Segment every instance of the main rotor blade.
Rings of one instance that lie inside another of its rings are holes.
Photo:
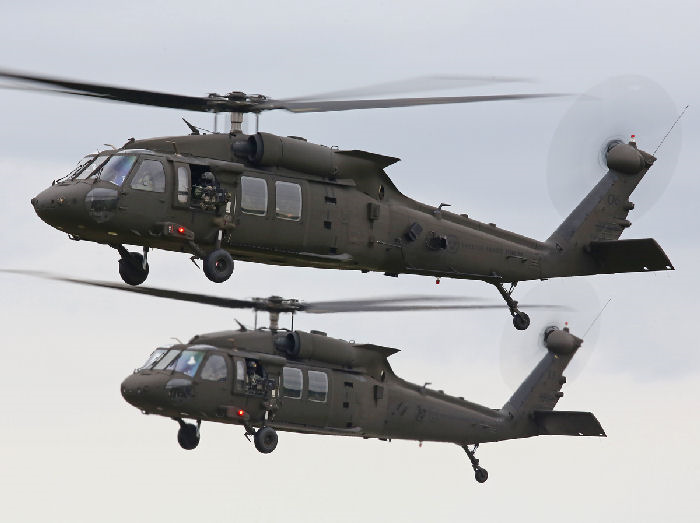
[[[529,79],[509,77],[462,75],[432,75],[428,76],[420,76],[401,80],[385,82],[358,87],[284,99],[283,102],[302,102],[316,100],[323,100],[347,98],[358,98],[381,95],[410,93],[415,92],[440,90],[481,86],[499,83],[528,82]]]
[[[230,100],[220,96],[198,97],[144,90],[113,86],[109,85],[76,81],[46,76],[34,75],[0,70],[0,78],[5,78],[33,84],[38,84],[52,87],[47,89],[40,89],[30,86],[26,87],[20,86],[12,87],[13,89],[38,90],[60,94],[89,97],[94,97],[102,99],[136,104],[203,112],[223,112],[236,110]]]
[[[151,106],[202,112],[226,112],[257,113],[268,110],[281,109],[296,113],[342,111],[349,110],[379,108],[405,107],[427,105],[467,103],[558,97],[567,95],[552,93],[513,94],[472,96],[380,99],[366,100],[314,100],[310,101],[288,100],[276,100],[257,95],[247,95],[243,93],[230,93],[226,96],[214,95],[200,97],[121,87],[111,85],[77,81],[53,77],[0,70],[0,78],[4,78],[30,84],[27,88],[19,85],[12,89],[45,90],[53,93],[95,98]],[[37,84],[48,87],[37,88],[31,84]]]
[[[453,104],[532,99],[561,97],[570,95],[562,93],[534,93],[528,94],[479,95],[473,96],[435,97],[362,100],[345,100],[297,102],[292,101],[270,100],[260,105],[261,110],[282,109],[295,113],[324,112],[364,109],[405,107],[430,105]]]
[[[503,309],[507,308],[505,304],[440,304],[432,305],[428,304],[388,305],[382,305],[353,308],[346,308],[328,309],[311,307],[307,308],[302,305],[301,311],[312,314],[344,313],[363,312],[400,312],[417,311],[440,310],[480,310]],[[558,309],[561,307],[554,305],[545,305],[539,304],[533,305],[523,304],[519,307],[551,309]]]
[[[65,276],[38,271],[20,270],[0,269],[4,273],[19,274],[53,280],[89,286],[114,289],[115,290],[164,298],[180,301],[203,304],[226,308],[236,309],[240,308],[267,309],[255,301],[232,299],[182,291],[178,291],[144,286],[136,287],[124,284],[102,281],[72,278]]]
[[[414,296],[374,298],[355,300],[308,303],[282,300],[278,297],[263,299],[243,300],[144,286],[135,287],[119,283],[75,278],[40,271],[0,269],[1,273],[17,274],[95,287],[99,287],[174,300],[232,309],[248,308],[257,310],[279,312],[306,312],[312,314],[320,314],[358,312],[388,312],[442,310],[480,310],[505,308],[505,304],[456,304],[406,303],[407,302],[444,302],[461,299],[448,296]],[[558,309],[556,305],[539,305],[522,305],[522,307],[535,308]]]

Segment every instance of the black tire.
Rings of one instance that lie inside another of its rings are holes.
[[[204,259],[203,264],[203,271],[208,279],[216,283],[221,283],[229,279],[234,269],[234,263],[233,259],[229,253],[223,249],[218,249],[208,254]]]
[[[486,482],[488,478],[488,471],[482,468],[477,468],[475,471],[475,478],[477,482],[482,483]]]
[[[185,423],[179,428],[177,435],[178,442],[183,449],[187,450],[191,450],[195,449],[198,445],[200,438],[197,427],[193,424]]]
[[[256,431],[254,437],[254,443],[257,450],[262,453],[267,454],[275,450],[278,442],[278,436],[275,430],[270,427],[263,427]]]
[[[517,312],[513,317],[513,323],[514,327],[518,330],[525,330],[529,327],[530,323],[530,319],[527,314],[522,312]]]
[[[119,258],[119,273],[123,281],[129,285],[136,286],[142,284],[147,279],[150,269],[147,263],[144,271],[143,264],[143,255],[135,252],[129,252],[129,258]]]

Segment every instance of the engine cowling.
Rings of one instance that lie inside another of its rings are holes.
[[[325,177],[335,176],[337,169],[334,162],[333,150],[326,146],[310,143],[301,138],[291,137],[283,137],[272,134],[259,132],[254,135],[249,136],[245,142],[236,142],[233,146],[234,155],[245,158],[253,165],[269,167],[279,167]]]

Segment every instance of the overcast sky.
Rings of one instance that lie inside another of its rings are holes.
[[[694,2],[381,2],[199,2],[134,2],[133,7],[101,2],[18,2],[3,6],[0,22],[0,67],[192,95],[238,90],[287,97],[433,74],[529,77],[536,82],[424,94],[489,94],[524,91],[582,93],[616,75],[641,75],[663,87],[675,106],[669,120],[640,126],[639,146],[651,151],[683,106],[692,105],[643,183],[624,238],[656,238],[677,268],[671,273],[601,276],[557,282],[601,305],[612,298],[578,364],[558,408],[594,411],[608,435],[608,439],[549,437],[484,445],[477,454],[491,474],[488,483],[478,486],[463,450],[452,445],[370,441],[282,433],[275,453],[261,456],[236,427],[204,424],[200,446],[191,453],[178,448],[174,421],[141,414],[122,400],[118,385],[157,345],[232,326],[234,315],[226,311],[4,275],[0,276],[0,313],[3,336],[0,417],[0,515],[6,521],[123,521],[129,518],[174,521],[242,519],[249,521],[403,521],[489,519],[551,520],[696,521],[698,512],[693,499],[700,476],[698,405],[700,362],[696,345],[698,192],[695,146],[699,138],[697,7]],[[387,172],[405,194],[430,204],[451,203],[454,210],[544,241],[563,219],[548,191],[550,144],[572,101],[559,100],[299,115],[265,114],[260,118],[262,131],[304,136],[313,142],[401,157]],[[103,246],[74,242],[37,219],[28,201],[87,153],[128,139],[186,133],[181,116],[204,128],[213,126],[210,115],[0,90],[1,257],[0,267],[34,269],[118,281],[116,251]],[[514,387],[502,374],[501,346],[514,338],[506,311],[470,313],[352,314],[334,317],[296,317],[296,328],[325,330],[332,336],[402,348],[390,361],[399,375],[493,407],[502,406]],[[399,277],[237,263],[232,280],[217,287],[183,256],[156,251],[150,257],[150,285],[241,297],[276,295],[312,300],[382,295],[431,293],[499,298],[494,289],[480,282]],[[569,140],[572,171],[581,164],[575,145],[609,130],[605,121],[589,123]],[[582,334],[598,310],[573,314],[572,331]],[[517,288],[522,301],[543,291],[543,284],[528,282]],[[236,318],[252,325],[252,313],[238,312]]]

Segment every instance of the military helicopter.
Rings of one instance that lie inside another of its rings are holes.
[[[337,339],[318,331],[289,330],[278,327],[280,313],[316,313],[478,308],[491,308],[491,305],[442,305],[443,297],[432,297],[437,303],[413,304],[417,297],[308,303],[274,297],[263,299],[241,300],[148,287],[131,287],[127,285],[21,271],[3,271],[51,278],[67,282],[234,309],[247,308],[270,313],[270,327],[250,330],[241,324],[239,329],[196,335],[188,342],[157,348],[144,363],[121,383],[121,393],[126,401],[144,413],[168,417],[180,424],[176,439],[182,448],[190,451],[198,446],[202,421],[241,425],[260,453],[273,453],[278,443],[278,431],[391,440],[398,439],[455,443],[465,449],[478,482],[486,482],[488,474],[474,454],[480,443],[544,435],[606,436],[593,413],[554,411],[566,379],[562,374],[583,341],[569,332],[568,327],[547,326],[541,334],[541,342],[548,352],[501,409],[492,409],[406,381],[395,375],[388,360],[398,349]]]
[[[152,248],[189,253],[193,261],[202,260],[204,273],[212,282],[225,282],[232,274],[235,259],[272,264],[382,272],[388,276],[410,274],[478,280],[493,284],[506,302],[516,329],[525,330],[531,321],[511,295],[518,281],[592,274],[673,270],[670,260],[654,239],[618,240],[623,231],[632,224],[626,218],[635,205],[628,198],[656,160],[654,156],[637,148],[635,140],[606,142],[604,154],[608,172],[545,242],[539,241],[445,210],[447,204],[425,205],[403,195],[384,171],[400,159],[358,150],[344,150],[313,144],[300,137],[285,137],[263,132],[246,135],[241,130],[242,115],[279,109],[299,113],[543,98],[557,94],[517,94],[448,97],[335,100],[320,96],[283,100],[237,92],[198,97],[117,87],[0,70],[0,76],[19,83],[20,88],[200,112],[231,113],[231,132],[205,134],[187,121],[191,135],[132,140],[115,150],[87,155],[73,171],[30,200],[39,218],[75,239],[107,244],[119,252],[119,273],[125,284],[140,285],[149,274],[148,253]],[[142,253],[127,250],[126,245],[142,246]]]

